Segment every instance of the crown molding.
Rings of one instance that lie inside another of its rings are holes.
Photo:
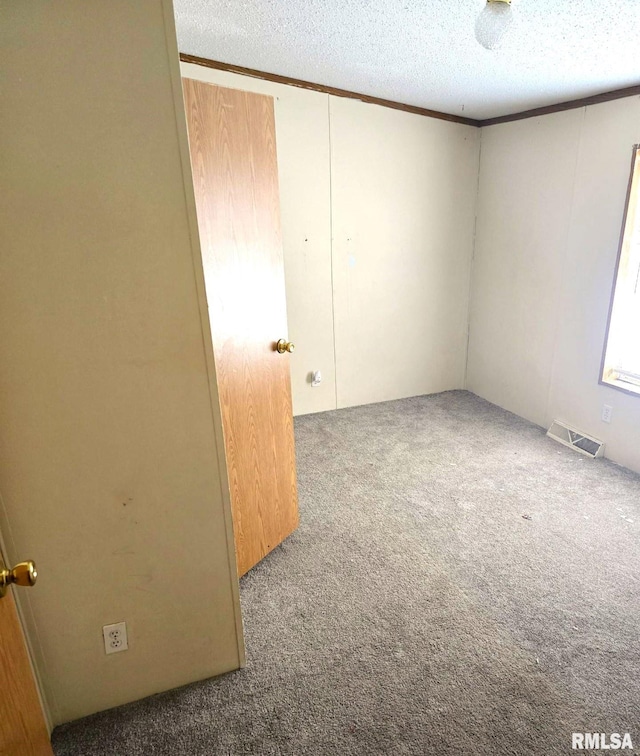
[[[531,118],[602,103],[622,98],[640,95],[640,85],[632,86],[577,99],[487,119],[473,119],[389,100],[280,75],[188,54],[180,53],[180,60],[184,62],[296,87],[360,101],[436,119],[477,127],[486,127]]]
[[[484,127],[525,119],[583,107],[602,103],[628,97],[640,95],[640,85],[609,91],[586,97],[532,109],[507,115],[477,121],[477,126]]]
[[[337,88],[314,83],[281,75],[269,73],[249,68],[226,63],[188,54],[180,53],[180,60],[184,62],[273,82],[283,84],[345,98],[353,99],[423,116],[476,127],[480,124],[477,120],[423,108]]]

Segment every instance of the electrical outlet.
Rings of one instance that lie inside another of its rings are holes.
[[[604,404],[602,410],[602,421],[606,423],[610,423],[611,421],[613,408],[609,405]]]
[[[106,654],[111,654],[127,650],[128,646],[126,623],[124,621],[117,623],[103,626],[103,635]]]

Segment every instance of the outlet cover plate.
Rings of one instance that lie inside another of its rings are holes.
[[[103,626],[103,634],[105,650],[106,655],[120,652],[128,649],[128,640],[127,635],[126,622],[121,622]]]

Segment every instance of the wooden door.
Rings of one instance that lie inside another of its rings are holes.
[[[10,588],[4,598],[0,598],[0,755],[5,756],[53,756],[48,730],[44,717],[39,697],[12,592],[16,588]]]
[[[223,423],[233,518],[238,574],[243,575],[289,535],[298,526],[298,515],[289,354],[276,351],[277,340],[287,338],[287,327],[273,104],[272,98],[185,79],[183,83],[201,247]]]

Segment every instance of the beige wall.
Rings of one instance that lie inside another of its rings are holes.
[[[462,387],[465,371],[469,283],[477,182],[479,134],[477,129],[190,64],[182,64],[182,75],[222,85],[273,95],[275,102],[289,332],[297,347],[291,361],[294,414],[300,414]],[[324,379],[320,387],[310,388],[309,373],[320,368]]]
[[[474,128],[337,97],[330,97],[334,301],[338,407],[342,407],[460,388],[464,385],[467,338],[468,298],[477,184],[479,132]]]
[[[243,653],[227,491],[192,192],[171,7],[161,0],[94,2],[3,1],[0,47],[3,109],[0,137],[0,487],[3,504],[1,526],[10,560],[35,558],[40,574],[38,585],[19,596],[55,724],[239,666]],[[121,620],[128,622],[129,651],[106,657],[100,627]]]
[[[603,345],[633,144],[640,141],[640,98],[634,97],[571,111],[482,129],[482,138],[477,233],[473,276],[467,385],[470,390],[545,427],[557,417],[606,442],[605,456],[640,472],[640,399],[598,384]],[[612,423],[601,421],[602,404],[613,406]]]

